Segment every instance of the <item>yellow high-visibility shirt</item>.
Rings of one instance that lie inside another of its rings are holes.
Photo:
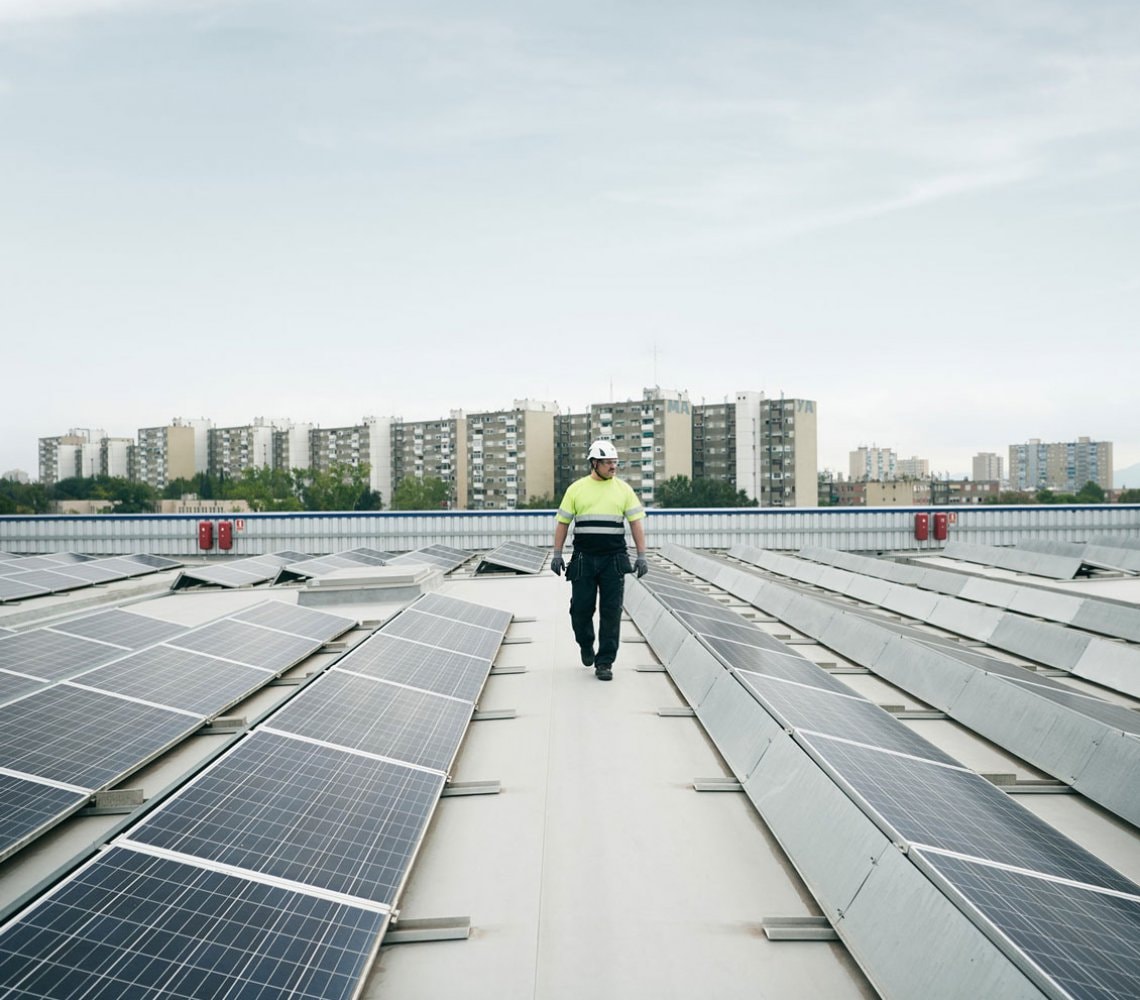
[[[618,552],[625,548],[625,524],[645,518],[644,506],[627,482],[614,477],[608,480],[599,480],[590,475],[573,482],[567,489],[556,516],[558,523],[573,525],[574,549],[592,553]]]

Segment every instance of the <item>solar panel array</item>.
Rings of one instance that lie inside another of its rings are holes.
[[[1017,612],[1102,634],[1140,642],[1140,609],[1076,594],[925,566],[906,565],[899,562],[819,547],[805,547],[798,552],[800,558],[844,569],[854,573],[878,578]]]
[[[354,626],[351,619],[277,602],[267,603],[190,630],[117,609],[0,639],[0,690],[9,700],[0,706],[0,773],[7,778],[0,791],[0,858],[9,855],[85,804],[92,794],[117,782],[320,648],[324,642]],[[88,637],[94,634],[116,637],[116,642]],[[13,687],[5,687],[3,678],[12,678]]]
[[[1078,558],[1087,564],[1096,567],[1132,573],[1140,572],[1140,552],[1126,547],[1114,545],[1104,545],[1093,542],[1070,543],[1048,540],[1022,540],[1017,543],[1017,549],[1022,550]]]
[[[533,574],[540,572],[545,562],[547,553],[545,549],[527,545],[517,542],[509,541],[498,546],[483,557],[476,569],[476,574],[511,571],[509,572]]]
[[[344,656],[258,727],[82,868],[0,929],[0,993],[18,986],[38,997],[62,998],[80,995],[357,997],[422,841],[494,656],[512,617],[510,613],[428,594]],[[243,614],[246,623],[266,615],[263,607]]]
[[[172,584],[172,591],[193,587],[212,586],[231,588],[259,585],[274,580],[284,566],[309,559],[304,553],[285,550],[280,552],[207,564],[203,566],[184,569]]]
[[[679,580],[651,576],[641,584],[692,631],[701,636],[763,707],[826,772],[890,840],[918,854],[956,903],[1022,970],[1061,995],[1094,998],[1140,997],[1140,887],[1024,809],[988,781],[964,767],[863,698],[835,690],[827,673],[805,659],[793,678],[787,666],[798,654],[768,655],[770,637],[743,619],[730,623],[719,603]],[[1006,891],[994,894],[999,882]],[[732,638],[723,638],[726,624]],[[750,630],[760,634],[749,642]]]
[[[941,554],[945,558],[974,563],[1026,574],[1061,580],[1071,580],[1079,574],[1085,564],[1081,557],[1076,555],[1055,555],[1005,547],[991,546],[964,542],[952,541],[947,543]]]
[[[182,564],[174,560],[151,555],[139,554],[101,558],[94,558],[72,553],[57,553],[48,555],[0,560],[0,603],[16,601],[132,578],[174,568]]]
[[[383,566],[395,558],[393,553],[366,547],[359,547],[354,549],[291,563],[281,568],[275,582],[286,582],[322,576],[338,570],[356,568],[367,566]]]
[[[458,568],[470,557],[470,552],[440,544],[435,544],[401,554],[390,560],[388,564],[405,564],[409,563],[426,564],[437,568],[446,573]]]

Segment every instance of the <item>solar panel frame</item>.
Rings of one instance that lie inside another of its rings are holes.
[[[52,681],[72,676],[121,656],[130,650],[126,647],[45,629],[36,629],[0,638],[0,666],[15,672]]]
[[[256,873],[389,905],[394,905],[437,802],[445,780],[443,774],[267,731],[256,731],[154,810],[129,833],[132,841]]]
[[[268,601],[231,615],[234,620],[264,627],[322,642],[330,641],[355,627],[357,623],[352,619],[282,601]]]
[[[3,805],[0,815],[0,860],[4,859],[86,804],[90,798],[89,792],[63,788],[17,775],[0,773],[0,801]]]
[[[331,672],[348,671],[476,702],[483,688],[491,666],[487,658],[426,646],[421,643],[380,632],[356,646],[337,662]]]
[[[9,770],[93,790],[100,789],[129,774],[200,727],[202,717],[168,708],[150,706],[101,692],[91,691],[63,682],[0,707],[0,758]]]
[[[484,659],[493,660],[501,643],[502,634],[479,626],[418,612],[413,608],[403,612],[385,626],[384,633],[388,635],[396,635],[434,647],[461,652]]]
[[[912,848],[912,858],[1033,981],[1060,990],[1061,995],[1079,1000],[1112,1000],[1140,995],[1140,896],[1108,893],[1064,881],[923,848]]]
[[[0,931],[0,992],[18,988],[26,995],[46,998],[163,996],[175,1000],[200,1000],[204,997],[289,997],[298,1000],[349,1000],[357,995],[391,916],[383,911],[114,846],[88,863]]]
[[[307,688],[303,698],[294,699],[273,715],[269,723],[272,729],[446,773],[450,768],[471,719],[473,706],[470,702],[341,671],[330,671]]]
[[[131,649],[136,649],[172,638],[182,632],[187,631],[186,627],[116,608],[50,626],[49,631],[107,642]]]
[[[229,618],[216,621],[184,633],[166,644],[277,672],[281,672],[304,660],[321,646],[319,641]]]
[[[410,610],[420,613],[430,614],[467,624],[475,625],[482,628],[497,631],[501,634],[506,631],[513,617],[513,613],[496,608],[435,594],[426,594],[411,606]]]
[[[51,682],[37,678],[27,677],[11,671],[0,670],[0,705],[8,703],[34,691],[43,689]]]
[[[1011,799],[1007,794],[973,771],[943,765],[818,734],[799,732],[796,738],[852,795],[868,815],[898,843],[922,845],[1130,894],[1139,891],[1134,883]]]
[[[508,540],[484,555],[476,570],[477,573],[486,573],[496,570],[511,570],[521,573],[534,574],[540,572],[546,560],[547,550]]]

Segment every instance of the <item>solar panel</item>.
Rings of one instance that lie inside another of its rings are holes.
[[[289,997],[298,1000],[346,1000],[357,995],[389,916],[381,911],[120,848],[106,850],[0,933],[0,991],[6,995],[68,1000],[76,998],[165,997],[180,1000],[228,997]]]
[[[337,615],[314,610],[280,601],[271,601],[253,607],[231,616],[236,620],[266,627],[324,642],[337,637],[355,626],[354,620]]]
[[[131,830],[131,840],[238,868],[391,905],[395,899],[443,785],[443,775],[360,754],[267,732],[255,732]]]
[[[136,702],[62,683],[0,707],[0,759],[9,770],[96,790],[130,772],[200,726],[201,717]]]
[[[498,546],[483,557],[476,569],[477,574],[510,570],[521,573],[538,573],[542,568],[546,559],[546,550],[516,542],[507,542]]]
[[[281,671],[299,662],[312,653],[320,644],[314,640],[239,621],[223,619],[193,630],[171,640],[168,644],[179,648],[192,650],[274,671]]]
[[[67,565],[82,562],[89,561],[91,557],[74,553],[55,553],[50,555],[18,557],[12,560],[0,562],[0,573],[4,575],[42,569],[58,569]]]
[[[739,670],[737,675],[759,698],[785,728],[813,731],[958,767],[958,761],[906,727],[887,712],[861,697],[812,687]]]
[[[102,664],[122,655],[127,651],[126,647],[113,645],[77,636],[66,635],[46,629],[36,629],[0,639],[0,667],[46,680],[58,680]]]
[[[425,563],[436,566],[447,572],[459,566],[469,558],[470,553],[442,545],[432,545],[401,554],[393,558],[390,562],[398,564],[411,563]]]
[[[273,675],[264,669],[229,662],[195,652],[160,645],[139,651],[113,663],[83,674],[77,681],[88,687],[185,710],[207,717],[212,717],[271,681]]]
[[[436,615],[453,620],[475,625],[500,632],[505,632],[513,617],[512,613],[498,609],[435,594],[426,594],[411,607],[414,611]]]
[[[309,558],[303,554],[287,551],[245,558],[184,570],[173,583],[171,589],[182,589],[186,587],[213,584],[226,587],[250,586],[269,581],[277,576],[282,567]]]
[[[1140,895],[1121,896],[1024,871],[1013,870],[967,858],[918,850],[918,857],[943,878],[944,883],[969,904],[965,910],[984,926],[990,925],[1034,963],[1024,970],[1037,979],[1043,974],[1061,988],[1065,996],[1087,1000],[1112,1000],[1140,996]]]
[[[4,804],[0,816],[0,859],[6,857],[71,812],[83,806],[91,798],[87,792],[50,785],[13,775],[0,773],[0,803]]]
[[[109,642],[132,649],[138,649],[164,640],[185,631],[185,627],[119,609],[113,609],[51,626],[51,631]]]
[[[415,608],[403,612],[384,628],[384,634],[399,636],[443,649],[461,652],[489,660],[493,658],[501,642],[502,633],[477,626],[418,612]]]
[[[6,671],[0,670],[0,704],[5,703],[37,689],[41,689],[49,682],[42,680],[28,677]]]
[[[475,702],[482,688],[491,665],[486,658],[438,649],[380,632],[359,644],[337,663],[332,672],[349,671]]]
[[[827,671],[803,657],[789,650],[781,652],[762,647],[742,644],[713,637],[705,639],[706,644],[724,661],[731,666],[765,676],[776,677],[823,689],[849,694],[850,688],[830,675]]]
[[[331,671],[306,690],[304,697],[296,699],[274,714],[269,724],[272,728],[354,750],[358,750],[446,773],[449,769],[472,715],[472,703],[339,671]]]
[[[812,734],[801,738],[824,760],[875,816],[885,823],[892,838],[903,843],[924,845],[1125,893],[1136,892],[1138,888],[1125,877],[1019,805],[998,788],[972,771],[942,765]]]
[[[87,582],[60,570],[38,569],[8,576],[8,580],[15,583],[38,587],[53,593],[66,591],[91,585]]]

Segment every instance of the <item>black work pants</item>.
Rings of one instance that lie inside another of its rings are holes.
[[[575,551],[566,574],[572,586],[570,615],[576,641],[583,650],[593,649],[595,638],[593,618],[597,606],[599,613],[598,642],[595,659],[596,666],[611,666],[617,657],[624,589],[624,575],[632,570],[628,554],[624,549],[616,553],[596,554]]]

